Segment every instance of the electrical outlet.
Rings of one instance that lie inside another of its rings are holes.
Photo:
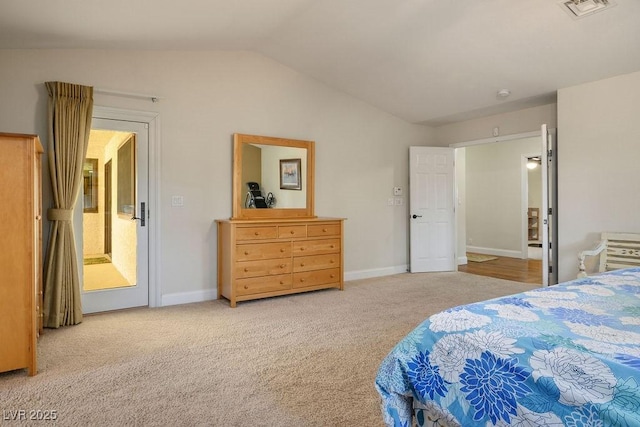
[[[395,187],[394,186],[393,191],[394,196],[401,196],[403,193],[402,187]]]
[[[171,206],[174,207],[180,207],[184,206],[184,197],[182,196],[172,196],[171,201]]]

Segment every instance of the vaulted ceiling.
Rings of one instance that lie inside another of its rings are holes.
[[[562,8],[558,0],[173,0],[0,0],[0,49],[65,48],[180,50],[251,50],[262,54],[410,122],[434,125],[553,102],[557,89],[640,70],[640,0],[616,0],[614,7],[576,20]],[[497,97],[497,91],[506,88],[512,92],[508,98]]]

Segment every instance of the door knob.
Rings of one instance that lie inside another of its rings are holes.
[[[412,216],[413,219],[419,218],[420,217],[421,219],[422,215],[418,215],[414,214]]]

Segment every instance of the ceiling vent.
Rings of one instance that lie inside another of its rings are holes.
[[[592,14],[612,7],[616,5],[615,0],[561,0],[559,4],[567,13],[575,19],[579,19]]]

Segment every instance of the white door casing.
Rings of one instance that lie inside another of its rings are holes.
[[[110,130],[124,132],[130,132],[136,134],[135,173],[136,178],[135,201],[135,216],[140,218],[142,202],[145,206],[145,221],[143,226],[141,220],[135,220],[136,236],[135,248],[136,260],[136,283],[131,286],[99,290],[82,291],[82,305],[84,314],[149,305],[148,243],[149,237],[146,214],[148,201],[148,125],[143,123],[94,118],[92,122],[92,129]],[[128,222],[135,221],[128,217],[118,214],[114,221]]]
[[[462,142],[451,144],[450,147],[460,148],[483,144],[513,141],[533,137],[541,137],[541,164],[546,168],[542,170],[543,179],[542,188],[542,198],[546,206],[546,210],[541,208],[539,221],[540,225],[539,233],[542,238],[543,222],[546,221],[547,229],[546,251],[543,243],[543,256],[547,257],[545,269],[542,273],[543,279],[548,284],[557,284],[557,249],[557,222],[552,219],[556,215],[557,199],[557,163],[555,154],[557,143],[554,129],[549,130],[546,125],[542,125],[542,132],[537,131]],[[523,231],[526,227],[526,207],[523,202]],[[554,154],[549,156],[550,150]],[[523,254],[525,249],[523,244]],[[551,272],[548,271],[551,266]]]
[[[410,147],[410,220],[410,269],[412,273],[421,272],[456,271],[455,218],[454,185],[455,181],[454,166],[454,149],[447,147],[416,147]]]

